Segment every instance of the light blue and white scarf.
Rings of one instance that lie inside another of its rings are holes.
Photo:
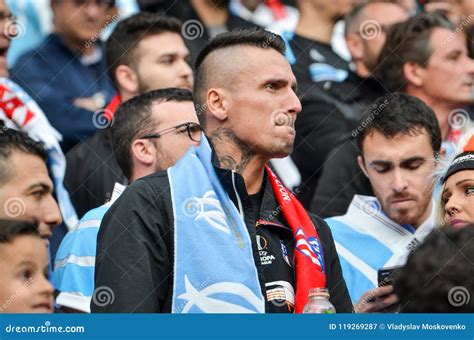
[[[172,313],[264,313],[265,305],[252,252],[251,240],[242,217],[222,186],[211,162],[212,151],[207,140],[203,135],[200,147],[191,148],[179,162],[168,170],[173,205],[174,225],[174,273]]]
[[[382,210],[380,203],[375,197],[355,195],[346,215],[325,219],[331,230],[339,257],[344,278],[350,295],[353,302],[357,302],[366,291],[378,286],[377,271],[382,268],[403,265],[410,251],[420,244],[434,228],[434,201],[432,213],[429,218],[415,230],[412,226],[402,226],[389,219]]]

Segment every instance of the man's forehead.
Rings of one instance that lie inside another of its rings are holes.
[[[430,40],[430,44],[433,50],[433,54],[447,54],[454,50],[461,50],[467,52],[467,48],[465,43],[465,39],[463,34],[456,34],[452,31],[448,29],[439,27],[434,29],[431,33]]]
[[[282,79],[287,78],[292,81],[296,80],[290,65],[284,56],[277,51],[271,48],[260,48],[249,46],[244,46],[247,50],[245,51],[248,62],[246,68],[244,64],[244,70],[254,75],[264,78],[275,78]]]
[[[152,117],[156,125],[160,128],[166,128],[187,122],[198,122],[198,121],[193,101],[167,101],[165,102],[153,103],[152,106]]]
[[[363,17],[364,21],[370,19],[375,20],[381,24],[389,25],[400,21],[408,18],[407,12],[399,5],[395,3],[379,2],[375,2],[368,5],[365,11],[365,15]]]
[[[428,134],[424,130],[414,134],[398,134],[391,138],[385,136],[376,130],[365,137],[363,145],[363,151],[364,157],[370,161],[379,160],[377,161],[400,162],[415,157],[425,157],[432,154],[433,151]]]
[[[166,31],[162,32],[148,35],[140,40],[137,45],[139,48],[145,45],[149,45],[151,44],[161,51],[162,50],[168,53],[168,51],[181,51],[183,50],[188,51],[188,50],[182,38],[178,33],[170,31]],[[156,44],[158,40],[160,43]]]
[[[28,154],[22,151],[13,150],[10,156],[9,168],[12,174],[10,181],[14,180],[24,182],[22,183],[39,181],[51,185],[51,180],[48,174],[46,163],[38,155]]]

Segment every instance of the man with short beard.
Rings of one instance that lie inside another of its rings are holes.
[[[359,166],[372,185],[376,197],[355,195],[346,215],[325,219],[331,229],[341,261],[344,276],[353,302],[360,301],[354,306],[357,312],[386,311],[398,301],[390,284],[377,289],[378,284],[377,271],[382,268],[391,267],[403,264],[409,252],[425,238],[434,226],[434,205],[432,195],[434,179],[431,175],[434,170],[441,144],[441,132],[434,112],[419,99],[405,94],[395,93],[378,98],[361,119],[358,142],[361,153],[358,159]]]
[[[435,112],[442,134],[443,147],[448,155],[452,148],[450,142],[456,142],[460,133],[459,129],[466,125],[469,118],[465,108],[474,102],[472,87],[474,80],[474,60],[469,57],[464,34],[456,34],[456,28],[449,20],[439,13],[419,14],[403,22],[394,24],[387,33],[386,42],[380,54],[375,76],[390,93],[399,91],[421,99]],[[372,189],[357,166],[357,156],[360,151],[355,143],[356,129],[351,132],[351,137],[335,147],[326,161],[311,206],[311,210],[325,217],[337,216],[345,213],[354,194],[369,193]]]
[[[284,54],[285,44],[279,36],[260,30],[236,30],[216,37],[206,45],[196,60],[194,94],[195,102],[201,110],[198,118],[205,131],[198,148],[192,148],[173,167],[138,180],[128,187],[106,214],[98,234],[95,286],[112,289],[115,299],[108,304],[92,300],[91,312],[234,313],[282,313],[301,312],[308,299],[309,288],[328,288],[332,302],[338,312],[351,312],[352,308],[330,232],[325,222],[316,216],[308,214],[297,200],[281,183],[266,164],[271,158],[287,156],[293,150],[295,118],[302,107],[296,95],[296,80]]]
[[[115,110],[119,104],[135,96],[154,90],[166,88],[177,88],[192,89],[193,83],[193,74],[189,63],[190,55],[181,34],[181,22],[175,18],[147,12],[141,12],[122,21],[117,25],[106,43],[106,59],[109,75],[114,84],[117,94],[105,109],[104,114],[109,120],[97,133],[79,144],[68,153],[65,185],[68,190],[79,217],[83,216],[87,211],[105,203],[110,197],[116,182],[126,185],[127,181],[116,161],[112,151],[110,125],[114,122],[113,117]]]

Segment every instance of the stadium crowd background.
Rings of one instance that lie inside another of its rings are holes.
[[[267,164],[309,213],[323,247],[326,287],[338,312],[474,312],[474,0],[0,0],[0,312],[182,312],[173,293],[172,240],[155,225],[173,225],[163,211],[177,209],[149,176],[175,165],[190,147],[203,146],[203,131],[218,154],[231,145],[239,151],[240,160],[219,158],[221,167],[242,174],[246,185],[244,206],[250,206],[253,226],[248,230],[267,312],[299,312],[299,278],[296,271],[298,244],[274,231],[275,225],[288,228],[281,204],[267,210],[267,192],[261,182],[253,193],[247,178],[256,156],[272,154],[265,130],[286,125],[294,129],[290,152],[274,152]],[[276,69],[274,79],[261,88],[286,99],[280,109],[269,104],[272,100],[252,88],[260,71]],[[278,61],[247,73],[243,50],[257,48]],[[227,115],[225,99],[220,109],[210,83],[234,89],[229,106],[236,105],[242,112]],[[289,86],[278,60],[269,55],[285,45],[284,57],[296,79],[297,86]],[[380,282],[379,270],[397,267],[390,281]],[[147,209],[159,200],[165,201],[156,216]],[[219,35],[231,32],[227,39],[238,41],[234,45],[219,41]],[[202,292],[210,282],[200,282]],[[260,112],[272,112],[267,120]]]

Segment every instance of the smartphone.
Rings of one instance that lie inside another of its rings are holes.
[[[401,266],[393,266],[395,267],[390,267],[382,268],[378,270],[378,286],[380,287],[388,285],[392,285],[395,280],[397,276],[398,270],[403,267]]]

